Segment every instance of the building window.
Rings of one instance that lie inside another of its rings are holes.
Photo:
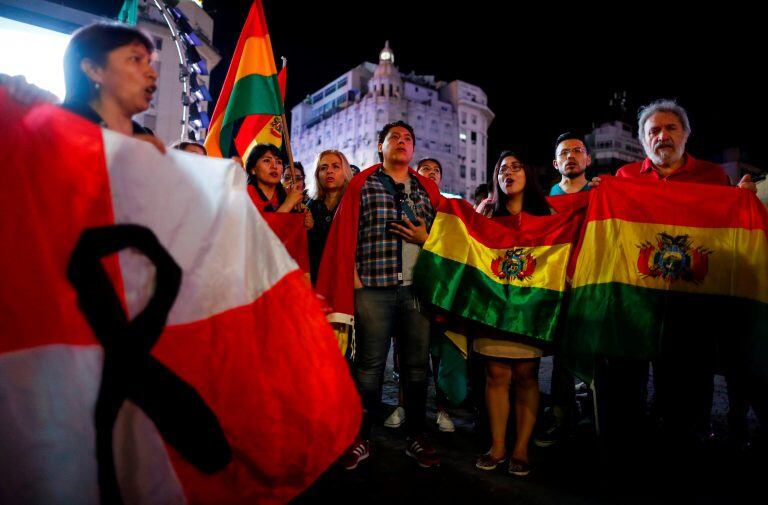
[[[324,96],[327,97],[334,93],[335,91],[335,86],[331,85],[333,86],[330,86],[324,90]]]
[[[471,118],[473,126],[477,124],[477,116],[474,114],[472,114]]]
[[[336,86],[337,89],[339,89],[347,85],[347,78],[346,76],[339,80]]]
[[[451,152],[451,144],[444,144],[444,150],[445,152],[450,154]]]
[[[316,94],[312,97],[312,103],[316,103],[322,100],[323,96],[323,93],[321,92]]]
[[[431,123],[431,131],[434,132],[438,132],[438,124],[436,120],[432,120]]]
[[[461,117],[461,124],[466,124],[467,116],[466,112],[462,112]]]
[[[392,97],[393,95],[393,85],[391,84],[389,84],[389,94],[388,96]]]
[[[473,165],[471,168],[471,180],[476,180],[476,169]]]
[[[460,177],[462,178],[466,178],[466,166],[462,164],[461,166],[460,164]]]
[[[474,131],[472,131],[471,134],[471,143],[472,145],[476,145],[477,141],[477,133]]]

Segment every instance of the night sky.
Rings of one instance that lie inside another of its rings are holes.
[[[627,91],[626,119],[634,124],[638,106],[656,98],[675,98],[688,110],[693,132],[687,148],[695,156],[716,160],[724,148],[741,147],[743,160],[768,170],[765,117],[768,110],[767,86],[762,67],[767,59],[762,18],[755,10],[712,8],[683,11],[662,3],[610,3],[600,9],[572,3],[565,7],[541,1],[542,8],[520,8],[521,3],[473,2],[462,8],[447,8],[448,2],[299,2],[283,0],[263,0],[276,61],[282,56],[288,57],[287,110],[341,74],[364,61],[376,62],[385,40],[389,40],[400,71],[432,74],[444,81],[460,79],[483,87],[496,117],[489,130],[489,164],[504,147],[521,150],[536,164],[549,165],[557,133],[567,129],[590,130],[593,124],[618,117],[607,104],[615,92]],[[214,43],[224,58],[212,75],[212,93],[216,98],[250,5],[250,0],[207,0],[204,7],[214,19]],[[96,2],[61,2],[67,4]]]

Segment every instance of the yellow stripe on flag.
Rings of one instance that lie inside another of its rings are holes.
[[[768,242],[764,230],[750,230],[742,228],[706,228],[630,222],[617,219],[588,222],[572,285],[573,288],[594,284],[617,282],[647,288],[695,293],[737,296],[768,303]],[[697,261],[706,265],[703,275],[699,274],[695,280],[671,277],[666,279],[661,275],[654,276],[640,271],[642,266],[652,264],[654,258],[664,257],[668,264],[680,263],[681,259],[696,267]],[[642,246],[647,248],[648,261],[639,262]],[[668,236],[664,240],[661,236],[662,232]]]
[[[219,139],[220,139],[221,128],[224,115],[222,113],[212,121],[209,127],[208,133],[204,141],[204,145],[210,157],[223,157],[223,153],[221,152]]]
[[[277,71],[272,52],[270,37],[268,35],[264,37],[250,37],[246,40],[240,62],[235,79],[235,82],[246,76],[254,74],[267,76],[276,75]]]
[[[543,288],[558,291],[564,291],[566,276],[565,266],[568,260],[571,244],[567,243],[547,246],[528,247],[522,248],[536,260],[536,266],[532,276],[527,279],[501,279],[493,271],[492,262],[499,259],[503,260],[508,249],[494,249],[486,246],[478,241],[468,233],[465,223],[456,215],[439,212],[432,227],[430,238],[425,245],[424,249],[444,258],[465,264],[480,271],[491,280],[500,284],[523,287]],[[546,268],[551,264],[563,266],[556,268]]]
[[[468,343],[467,338],[465,335],[451,331],[446,330],[444,333],[447,338],[455,345],[465,360],[468,356]]]

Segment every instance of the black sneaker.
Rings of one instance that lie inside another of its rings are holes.
[[[552,416],[550,421],[546,428],[534,438],[534,443],[537,447],[546,448],[553,446],[560,442],[563,434],[563,421],[554,416]]]
[[[420,435],[415,437],[408,437],[406,440],[406,455],[415,459],[420,466],[424,468],[428,468],[435,467],[440,465],[440,459],[435,449],[428,441],[424,435]]]
[[[358,439],[353,444],[339,460],[340,465],[347,470],[354,470],[359,464],[370,456],[370,441]]]

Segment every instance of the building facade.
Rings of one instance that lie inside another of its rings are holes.
[[[402,74],[394,64],[394,54],[387,43],[380,53],[378,65],[366,62],[352,69],[311,95],[291,110],[291,143],[295,159],[305,164],[309,186],[313,185],[314,163],[318,153],[326,149],[337,149],[345,153],[351,163],[364,168],[379,162],[377,150],[378,133],[386,123],[402,119],[413,127],[416,135],[415,160],[426,157],[438,159],[443,167],[443,181],[441,189],[445,192],[468,197],[479,184],[486,182],[487,152],[487,130],[495,115],[488,107],[486,94],[478,87],[462,81],[441,82],[429,75]]]
[[[179,56],[168,26],[153,1],[141,0],[139,4],[139,16],[137,26],[151,37],[157,47],[156,66],[158,73],[157,90],[148,110],[134,117],[136,121],[149,128],[166,144],[180,139],[182,130],[182,85],[180,78]],[[86,11],[68,7],[44,0],[0,0],[0,15],[28,24],[52,30],[69,35],[83,26],[96,22],[114,22],[114,19],[105,18]],[[203,43],[197,49],[202,57],[206,59],[209,71],[222,59],[212,45],[213,22],[210,16],[200,7],[201,3],[190,0],[182,0],[176,5],[187,17],[196,34]],[[208,75],[198,77],[201,83],[208,87]],[[202,102],[200,105],[204,110],[208,104]]]
[[[168,143],[181,139],[182,107],[183,86],[180,77],[181,72],[177,48],[166,23],[153,1],[141,0],[139,4],[139,20],[137,26],[152,37],[156,47],[156,68],[158,73],[157,90],[148,110],[133,118],[142,125],[151,129],[163,142]],[[221,57],[212,44],[213,30],[213,20],[200,6],[201,2],[190,0],[181,0],[177,6],[187,17],[194,32],[203,44],[196,47],[201,57],[205,59],[209,72],[219,63]],[[209,75],[199,75],[197,81],[209,88]],[[210,104],[204,102],[199,105],[206,111]],[[200,131],[198,140],[203,141],[205,131]]]
[[[645,156],[643,148],[630,125],[621,121],[612,121],[601,124],[584,138],[592,158],[592,163],[589,169],[590,175],[595,175],[608,173],[614,174],[617,169],[628,163],[643,160]]]

